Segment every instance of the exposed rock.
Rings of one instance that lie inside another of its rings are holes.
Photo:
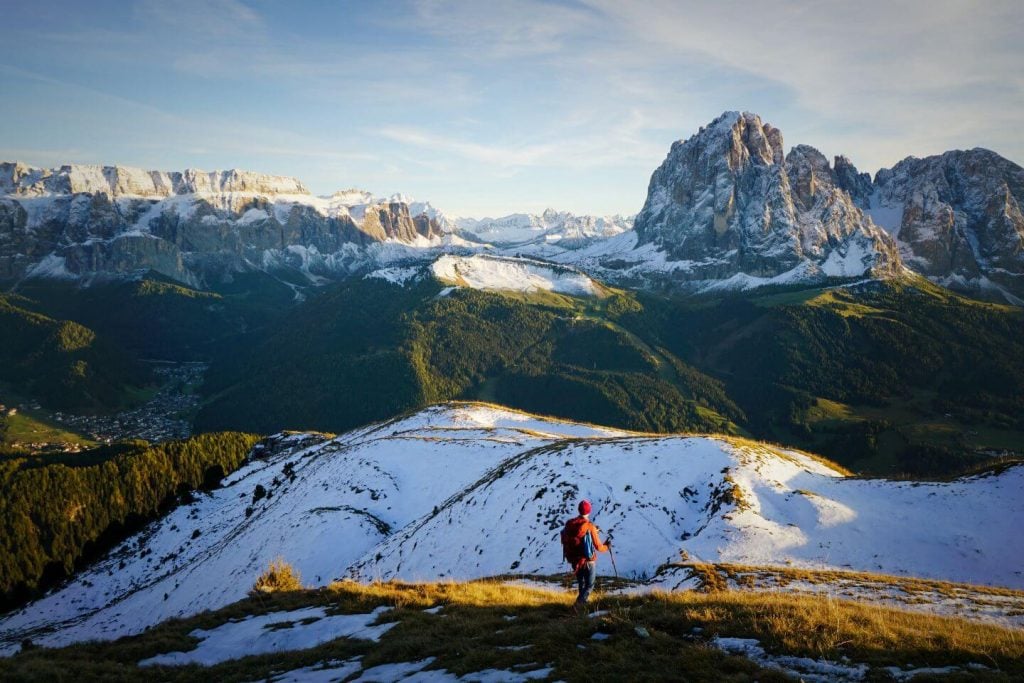
[[[848,158],[840,155],[835,157],[833,170],[836,186],[847,192],[859,206],[863,207],[873,191],[872,180],[869,173],[860,173]]]
[[[900,267],[892,240],[870,222],[845,191],[837,186],[837,177],[821,153],[808,146],[797,146],[784,159],[782,133],[751,113],[727,112],[685,142],[674,143],[664,164],[652,175],[647,200],[635,223],[639,245],[652,244],[682,266],[671,269],[673,279],[685,281],[723,280],[739,275],[773,279],[793,272],[796,280],[830,277],[888,276]]]
[[[167,197],[184,194],[242,192],[272,194],[291,194],[308,195],[309,191],[295,178],[235,170],[207,172],[194,169],[177,172],[147,171],[133,167],[86,165],[64,165],[57,169],[34,168],[17,162],[0,162],[0,191],[17,196],[39,196],[49,194],[105,194],[111,197]]]
[[[970,293],[991,296],[1018,304],[1024,304],[1024,215],[1021,207],[1024,202],[1024,168],[988,150],[974,149],[967,151],[952,151],[922,159],[909,157],[892,168],[879,171],[875,179],[875,191],[866,204],[872,216],[896,237],[903,257],[909,267],[944,285]]]
[[[373,199],[367,192],[345,191],[328,198],[313,197],[299,181],[291,178],[233,170],[208,173],[194,170],[169,173],[128,168],[72,165],[43,170],[18,163],[5,163],[0,168],[0,222],[0,278],[41,277],[116,277],[152,270],[193,286],[209,286],[240,270],[292,268],[304,271],[312,278],[346,276],[354,264],[350,249],[386,240],[409,243],[438,240],[444,231],[432,206],[424,203],[417,206],[423,212],[413,215],[405,202]]]

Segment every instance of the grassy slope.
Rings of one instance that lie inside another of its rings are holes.
[[[168,621],[140,635],[109,643],[83,644],[60,649],[30,651],[0,662],[0,678],[7,680],[70,680],[71,672],[76,680],[262,680],[272,673],[361,655],[363,667],[437,657],[432,665],[460,675],[489,668],[508,669],[529,663],[554,666],[550,680],[624,680],[761,681],[790,680],[782,674],[706,645],[712,636],[757,638],[769,653],[868,664],[868,679],[888,680],[882,667],[937,667],[982,663],[989,669],[971,672],[973,680],[1016,681],[1024,674],[1024,641],[1019,632],[995,626],[831,599],[761,592],[661,593],[632,597],[596,595],[595,606],[608,612],[590,619],[570,616],[571,592],[540,590],[486,580],[462,584],[335,584],[325,589],[261,595],[195,618]],[[207,668],[192,666],[138,669],[135,662],[159,653],[192,649],[195,642],[188,634],[195,628],[211,629],[232,619],[319,604],[339,613],[365,613],[380,605],[394,607],[382,619],[400,622],[376,643],[341,639],[311,649],[250,657]],[[590,639],[596,631],[611,635],[604,641]],[[423,609],[444,605],[440,614],[423,613]],[[636,627],[645,628],[650,637],[639,637]]]
[[[676,355],[724,382],[730,395],[750,419],[744,425],[756,436],[816,451],[857,471],[885,474],[935,475],[968,467],[984,459],[983,451],[1007,449],[1024,453],[1024,310],[979,302],[954,295],[919,278],[852,289],[810,290],[743,296],[718,301],[690,302],[645,301],[649,315],[633,323],[646,328]]]
[[[6,451],[15,452],[14,444],[37,443],[57,444],[62,443],[73,444],[83,448],[94,447],[96,443],[78,433],[69,431],[58,425],[52,423],[41,417],[37,417],[21,409],[17,414],[10,416],[0,416],[0,455]]]
[[[176,502],[177,497],[205,485],[212,485],[241,464],[258,437],[247,434],[225,433],[202,435],[152,446],[145,444],[115,444],[72,454],[34,455],[9,455],[0,457],[0,583],[0,607],[19,604],[70,573],[138,528],[147,520]]]
[[[439,284],[427,281],[404,288],[378,281],[354,281],[332,289],[292,313],[274,333],[212,368],[206,387],[211,399],[199,416],[199,428],[241,428],[266,432],[286,427],[338,431],[441,400],[459,398],[491,400],[525,410],[641,430],[658,431],[735,431],[739,412],[714,380],[650,347],[614,321],[636,303],[630,295],[617,294],[601,299],[576,299],[555,294],[527,296],[460,290],[441,298]]]

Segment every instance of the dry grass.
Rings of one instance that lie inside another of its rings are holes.
[[[1015,598],[1024,600],[1024,591],[994,586],[975,585],[930,579],[864,572],[851,570],[813,569],[790,567],[768,567],[724,563],[715,565],[701,565],[703,574],[712,569],[735,581],[741,580],[743,576],[758,575],[769,576],[775,585],[784,586],[793,581],[801,581],[815,584],[832,585],[842,582],[860,583],[871,587],[887,586],[899,589],[907,593],[931,592],[951,597],[960,594],[968,593]]]
[[[855,661],[881,666],[895,665],[942,666],[978,662],[992,667],[1010,664],[1019,670],[1024,654],[1024,635],[1021,631],[957,619],[821,597],[767,592],[723,591],[712,593],[655,593],[654,598],[664,604],[660,607],[668,621],[699,621],[724,635],[757,638],[771,651],[837,660],[845,656]]]
[[[282,558],[278,557],[270,563],[268,567],[257,579],[252,589],[252,594],[259,594],[294,591],[298,591],[303,588],[300,573]]]
[[[56,650],[32,651],[0,662],[1,680],[262,680],[271,674],[334,659],[362,656],[363,667],[437,657],[431,668],[443,668],[458,675],[489,668],[506,669],[530,664],[553,666],[552,680],[607,680],[780,681],[788,677],[707,645],[712,636],[755,638],[771,653],[838,660],[844,657],[872,666],[869,678],[885,680],[881,667],[983,664],[990,669],[970,675],[989,680],[1020,680],[1024,673],[1024,634],[1018,630],[825,598],[782,593],[733,591],[662,593],[634,596],[597,595],[595,609],[607,610],[603,616],[589,619],[571,616],[571,591],[538,589],[519,584],[494,581],[476,581],[465,583],[337,583],[323,589],[265,594],[191,619],[167,622],[140,635],[111,643],[84,644]],[[188,635],[194,628],[209,628],[246,615],[308,606],[325,605],[333,612],[364,613],[382,604],[394,607],[381,618],[399,623],[377,643],[341,639],[309,650],[246,658],[205,669],[197,666],[138,669],[134,662],[157,653],[190,648],[195,641]],[[595,632],[610,634],[608,640],[591,640]],[[423,609],[443,606],[439,614],[425,613]],[[638,636],[636,627],[647,629],[648,637]]]

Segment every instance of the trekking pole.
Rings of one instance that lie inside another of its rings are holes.
[[[619,577],[615,560],[614,555],[613,548],[611,544],[611,538],[609,538],[607,543],[610,557],[616,579],[620,578]]]

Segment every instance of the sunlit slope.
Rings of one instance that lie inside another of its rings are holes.
[[[1024,517],[1024,467],[942,484],[853,479],[809,456],[728,437],[645,435],[539,417],[484,404],[447,404],[330,439],[312,434],[279,438],[226,480],[224,487],[174,510],[62,589],[0,622],[0,634],[9,649],[28,636],[46,644],[133,633],[170,616],[188,615],[242,598],[266,564],[279,555],[294,564],[309,585],[322,585],[343,577],[424,579],[465,578],[511,573],[553,574],[565,571],[557,533],[582,496],[593,500],[598,526],[614,532],[617,566],[621,575],[659,583],[658,568],[686,557],[704,561],[856,569],[1022,587],[1022,552],[1015,535]]]

